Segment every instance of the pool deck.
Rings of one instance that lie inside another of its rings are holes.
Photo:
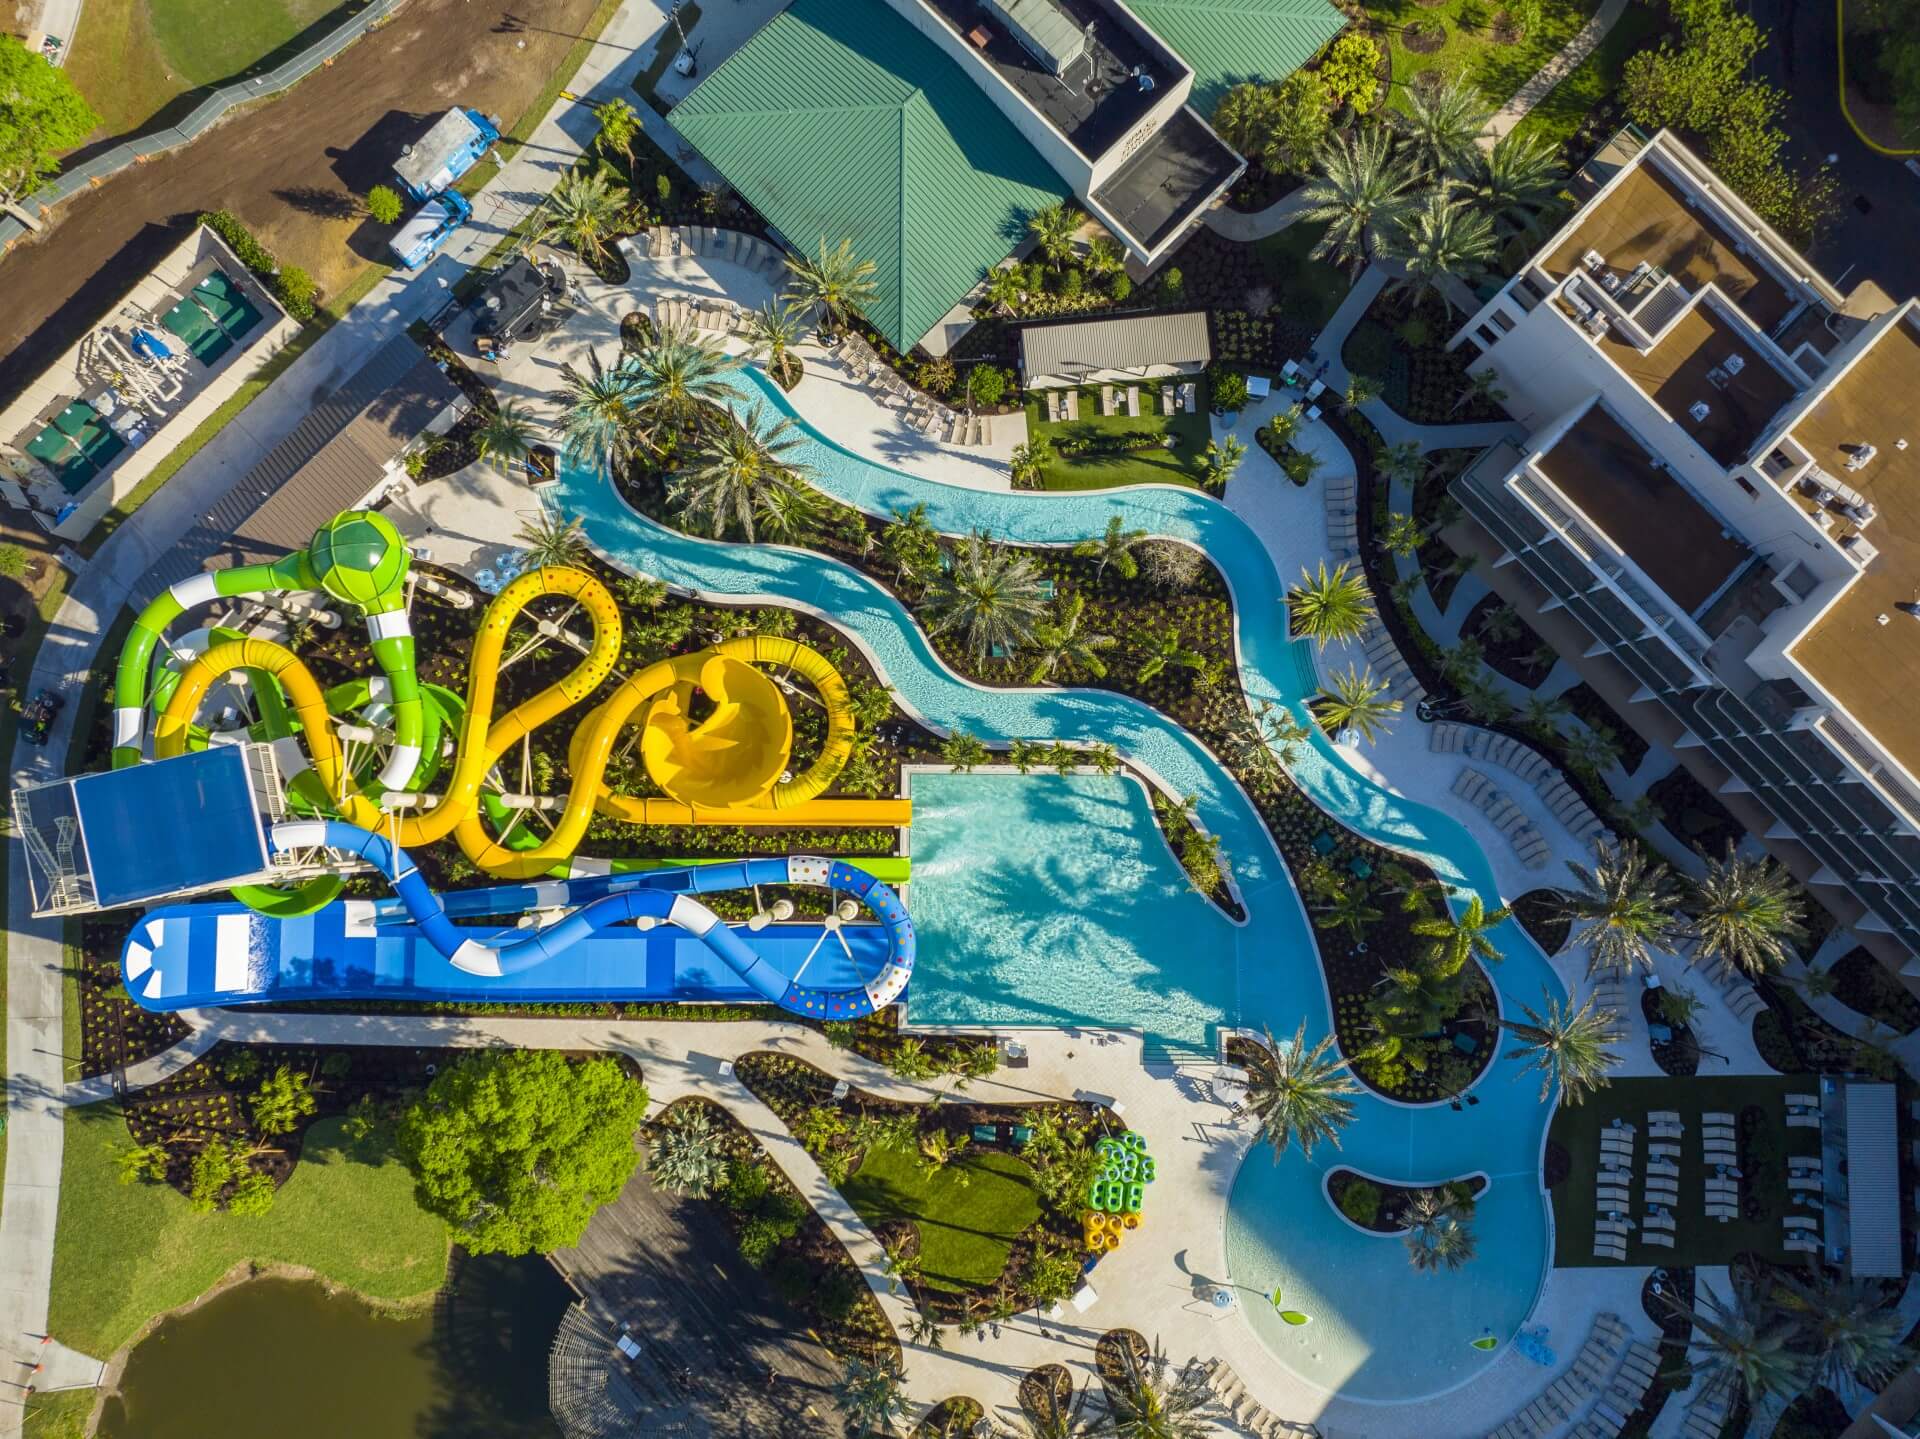
[[[1018,1031],[1032,1065],[975,1086],[969,1098],[1018,1102],[1042,1097],[1119,1098],[1130,1126],[1156,1135],[1160,1170],[1145,1225],[1093,1272],[1098,1299],[1084,1316],[1023,1316],[979,1337],[955,1336],[942,1351],[908,1348],[908,1390],[919,1406],[967,1392],[1011,1420],[1019,1378],[1037,1364],[1057,1361],[1085,1379],[1098,1335],[1120,1325],[1163,1339],[1174,1360],[1222,1358],[1269,1412],[1347,1439],[1485,1433],[1535,1397],[1554,1374],[1509,1351],[1450,1393],[1399,1404],[1362,1403],[1327,1394],[1293,1375],[1237,1313],[1220,1320],[1196,1297],[1201,1281],[1226,1276],[1224,1219],[1234,1176],[1254,1145],[1251,1130],[1207,1091],[1211,1064],[1145,1066],[1136,1033],[1082,1030]],[[914,1312],[903,1298],[886,1293],[882,1254],[870,1233],[778,1119],[719,1068],[720,1060],[764,1049],[797,1055],[874,1093],[924,1101],[939,1097],[784,1025],[617,1024],[594,1021],[382,1021],[373,1042],[359,1020],[355,1042],[479,1044],[491,1039],[552,1047],[618,1048],[639,1058],[657,1102],[699,1092],[724,1103],[756,1134],[850,1249],[898,1332],[905,1332]],[[650,285],[675,295],[729,295],[747,305],[766,298],[765,280],[720,261],[681,259],[636,264],[630,285],[613,288],[583,277],[580,316],[559,334],[517,351],[494,378],[500,391],[549,417],[554,369],[595,347],[605,360],[617,346],[618,316],[651,297]],[[971,489],[1006,489],[1004,458],[917,437],[825,352],[809,342],[798,350],[809,369],[792,400],[810,424],[858,455]],[[1551,884],[1588,851],[1517,780],[1504,785],[1553,846],[1548,867],[1529,872],[1504,837],[1450,794],[1462,758],[1428,752],[1427,729],[1408,714],[1376,746],[1342,753],[1382,787],[1462,818],[1491,862],[1503,895]],[[538,499],[520,483],[478,466],[417,489],[391,511],[402,531],[440,563],[469,571],[515,545],[514,532]],[[1257,532],[1281,575],[1289,578],[1328,553],[1322,481],[1297,490],[1250,438],[1267,411],[1253,407],[1233,427],[1250,446],[1226,500]],[[1565,1368],[1598,1311],[1613,1311],[1640,1333],[1654,1333],[1638,1302],[1645,1266],[1550,1270],[1529,1322],[1545,1325]],[[1704,1042],[1729,1058],[1729,1072],[1770,1073],[1716,991],[1697,984],[1708,1009],[1699,1024]],[[332,1017],[210,1015],[228,1037],[292,1040]],[[1629,1005],[1618,1075],[1657,1074],[1638,1007]],[[1326,426],[1309,424],[1303,440],[1332,466],[1351,462]],[[1584,954],[1559,955],[1553,967],[1571,994],[1586,993]],[[1670,984],[1688,969],[1681,956],[1661,955],[1657,967]],[[1322,660],[1344,668],[1347,657],[1335,648]],[[1242,1432],[1224,1413],[1215,1417],[1228,1432]],[[1155,1213],[1193,1218],[1155,1224]]]

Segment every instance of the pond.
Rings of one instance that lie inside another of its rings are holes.
[[[269,1278],[238,1285],[189,1313],[167,1319],[131,1353],[118,1393],[105,1403],[99,1434],[104,1439],[190,1439],[270,1430],[279,1439],[487,1439],[559,1439],[547,1406],[547,1353],[570,1293],[550,1265],[537,1256],[514,1261],[490,1257],[457,1261],[455,1279],[430,1314],[387,1319],[348,1295],[330,1295],[317,1283]]]

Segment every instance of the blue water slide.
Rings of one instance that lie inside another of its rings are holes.
[[[740,860],[725,864],[498,886],[441,897],[402,850],[380,834],[335,820],[277,824],[268,834],[273,850],[325,848],[361,857],[385,876],[399,904],[340,900],[321,914],[314,936],[330,935],[336,990],[343,996],[379,967],[377,951],[417,936],[450,968],[439,983],[413,990],[419,998],[451,998],[447,978],[472,997],[528,998],[516,977],[543,970],[578,970],[571,957],[615,926],[634,921],[632,950],[645,951],[645,932],[663,924],[685,933],[722,962],[751,997],[814,1017],[844,1019],[867,1015],[899,999],[912,973],[915,945],[912,923],[893,889],[850,865],[813,856]],[[188,905],[157,911],[130,934],[122,955],[127,988],[141,1003],[158,1008],[291,997],[266,927],[238,924],[222,905]],[[843,928],[837,914],[818,927],[783,926],[765,933],[735,931],[695,896],[768,884],[803,884],[842,890],[864,904],[878,922],[855,943],[841,942],[849,963],[818,966],[824,982],[802,982],[821,946]],[[454,924],[455,916],[504,916],[565,909],[563,917],[530,931],[493,932]],[[597,985],[602,998],[648,993],[641,965],[629,985]],[[308,965],[303,991],[318,995],[328,988],[326,962]],[[185,977],[202,957],[211,961],[213,985]],[[336,936],[324,923],[358,909],[372,922],[347,919]],[[408,997],[408,986],[387,984],[377,990],[388,997]],[[813,942],[795,961],[796,940],[808,938]]]

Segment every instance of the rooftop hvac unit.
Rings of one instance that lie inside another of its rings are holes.
[[[1865,468],[1877,454],[1877,449],[1871,442],[1853,447],[1844,466],[1850,471],[1858,471]]]
[[[1061,77],[1071,65],[1085,54],[1088,42],[1086,34],[1051,0],[985,0],[986,9],[997,16],[1030,55],[1056,77]]]

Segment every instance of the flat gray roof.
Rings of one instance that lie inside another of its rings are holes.
[[[166,585],[202,570],[271,561],[306,546],[320,523],[357,504],[382,480],[387,467],[435,416],[460,397],[460,391],[412,339],[403,334],[390,341],[331,395],[316,405],[287,438],[268,453],[154,568],[159,583]]]
[[[1030,326],[1021,331],[1022,364],[1025,377],[1048,376],[1063,377],[1109,369],[1137,369],[1155,365],[1206,365],[1211,357],[1207,318],[1204,310]]]
[[[1900,1216],[1900,1188],[1895,1087],[1889,1083],[1849,1083],[1845,1090],[1849,1233],[1849,1270],[1854,1277],[1898,1277],[1903,1273]]]

